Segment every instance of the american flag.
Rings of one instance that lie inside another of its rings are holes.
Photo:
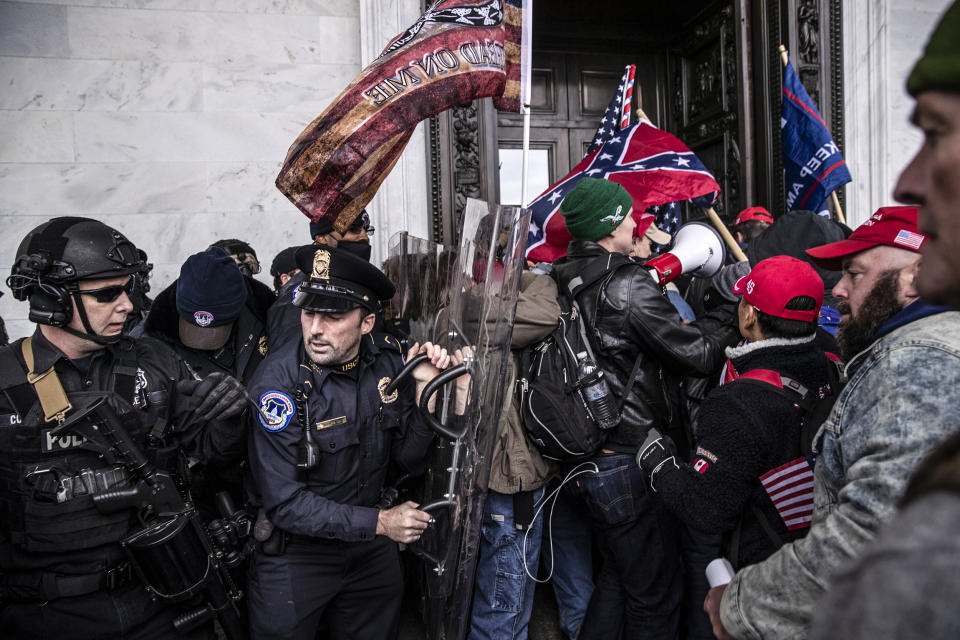
[[[537,197],[529,206],[532,211],[532,220],[528,240],[527,258],[531,260],[551,262],[564,255],[571,237],[558,210],[563,199],[584,176],[607,179],[622,184],[633,197],[634,208],[645,212],[648,207],[689,199],[699,206],[708,206],[716,200],[720,189],[714,178],[693,152],[674,136],[655,127],[648,121],[641,119],[635,124],[621,131],[584,159],[565,177]]]
[[[894,243],[908,247],[915,251],[919,250],[926,237],[922,234],[907,230],[900,230],[894,239]]]
[[[523,40],[524,0],[441,0],[434,2],[415,24],[391,41],[378,58],[365,67],[332,104],[301,133],[289,149],[275,184],[310,220],[328,219],[337,231],[342,231],[361,213],[398,160],[417,123],[448,108],[480,98],[504,96],[511,107],[519,110],[519,100],[513,93],[524,85],[517,63],[523,51],[515,45],[517,36]]]
[[[592,142],[585,155],[592,153],[621,130],[629,126],[631,119],[632,97],[635,75],[635,65],[626,65],[625,70],[616,93],[610,102],[607,108]]]
[[[810,464],[806,457],[800,457],[760,476],[760,480],[788,530],[795,530],[809,527],[812,520],[814,475]]]

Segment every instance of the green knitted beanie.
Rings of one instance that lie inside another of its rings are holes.
[[[928,90],[939,90],[949,92],[960,92],[960,0],[958,0],[947,9],[929,40],[923,55],[912,70],[907,82],[907,90],[913,96]]]
[[[566,227],[572,236],[578,240],[597,241],[610,234],[626,219],[633,202],[632,198],[622,185],[607,180],[584,177],[562,201],[559,211],[564,216]]]

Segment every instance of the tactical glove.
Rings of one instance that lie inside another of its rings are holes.
[[[236,417],[242,412],[246,405],[247,399],[245,387],[235,378],[222,372],[213,372],[201,380],[183,380],[177,383],[177,390],[179,394],[191,397],[195,419],[200,422],[208,422],[214,420],[224,420]]]
[[[651,488],[656,492],[655,480],[657,475],[672,470],[680,470],[676,460],[676,447],[671,439],[655,430],[651,430],[651,435],[641,448],[637,455],[637,463],[649,477]]]

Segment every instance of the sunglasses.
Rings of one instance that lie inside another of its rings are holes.
[[[110,303],[115,301],[119,298],[121,294],[125,293],[130,297],[135,287],[135,278],[131,277],[124,285],[115,285],[89,290],[78,290],[79,294],[93,296],[98,303]]]

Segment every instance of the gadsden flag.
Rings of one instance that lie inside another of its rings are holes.
[[[528,0],[442,0],[433,4],[415,24],[391,41],[377,59],[367,66],[320,116],[310,123],[291,146],[275,184],[311,220],[328,219],[337,231],[343,231],[367,205],[400,156],[417,123],[455,105],[486,97],[498,97],[498,108],[519,110],[524,79],[520,77],[520,55],[517,41],[523,34],[523,2]]]

